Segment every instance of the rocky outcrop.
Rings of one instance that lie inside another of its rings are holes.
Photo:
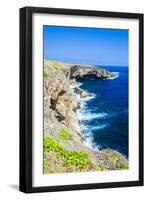
[[[71,69],[70,78],[73,78],[71,79],[75,78],[76,80],[87,79],[103,79],[110,78],[114,75],[113,74],[106,70],[101,68],[94,67],[94,66],[78,65],[71,65],[70,67]]]
[[[80,94],[81,99],[82,98],[91,97],[92,95],[91,94],[86,92],[80,88],[79,87],[75,87],[74,90],[76,93]]]
[[[51,63],[46,61],[44,64],[44,71],[48,72],[48,76],[44,77],[44,135],[49,134],[56,138],[58,138],[59,133],[62,128],[67,127],[71,129],[71,132],[80,131],[80,125],[75,113],[76,108],[78,107],[78,103],[73,95],[70,93],[69,88],[70,85],[69,80],[70,70],[68,67],[64,66],[63,65],[61,69],[55,69],[55,67],[51,65]]]
[[[51,138],[51,146],[49,146],[50,142],[47,143],[47,152],[44,148],[44,157],[47,164],[48,165],[44,165],[46,173],[67,172],[80,171],[99,170],[120,169],[122,165],[127,166],[127,160],[124,156],[117,152],[110,149],[99,151],[94,150],[84,144],[82,135],[81,131],[80,122],[77,116],[77,111],[80,107],[80,103],[75,97],[75,93],[78,93],[83,99],[92,95],[83,90],[79,87],[74,88],[74,94],[70,89],[70,85],[75,84],[77,79],[86,78],[106,78],[112,75],[104,69],[98,69],[90,67],[84,67],[84,68],[80,65],[72,65],[61,63],[54,61],[49,61],[45,60],[44,63],[44,139],[47,135]],[[73,155],[76,156],[75,162],[84,157],[84,160],[80,163],[90,163],[87,168],[81,168],[82,164],[79,165],[79,168],[73,164],[68,167],[66,160],[68,155],[72,161]],[[89,161],[86,160],[85,155],[88,155]],[[61,161],[59,158],[59,154],[61,154]],[[55,145],[55,149],[53,149],[53,144]],[[83,157],[79,157],[82,153]],[[71,157],[71,152],[73,154]]]

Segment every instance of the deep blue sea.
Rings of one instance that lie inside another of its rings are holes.
[[[116,77],[112,79],[98,80],[86,80],[82,81],[80,87],[88,92],[93,94],[93,97],[86,100],[83,100],[81,104],[82,104],[81,108],[78,113],[81,122],[82,130],[82,134],[84,139],[86,143],[94,148],[104,149],[109,148],[116,150],[128,157],[128,67],[112,67],[104,66],[102,67],[112,72],[116,72]]]

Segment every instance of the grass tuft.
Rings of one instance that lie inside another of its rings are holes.
[[[43,74],[45,79],[47,79],[49,76],[49,71],[48,73],[45,69]]]
[[[106,167],[103,165],[99,165],[95,168],[99,171],[103,171],[106,170]]]
[[[120,159],[120,157],[115,154],[113,154],[109,156],[108,157],[109,162],[113,164],[114,166],[115,164],[116,169],[128,169],[128,163],[124,162]]]
[[[59,134],[59,138],[64,141],[65,140],[72,140],[73,137],[72,136],[69,132],[71,131],[67,128],[62,128]]]
[[[49,67],[56,69],[56,70],[60,70],[64,68],[65,64],[64,66],[64,63],[55,61],[53,60],[44,60],[44,66],[47,68],[51,68]]]

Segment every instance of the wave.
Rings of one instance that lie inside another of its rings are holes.
[[[108,124],[102,124],[97,126],[96,126],[91,129],[92,131],[96,131],[102,129],[103,129],[109,126]]]
[[[74,83],[70,85],[70,89],[75,89],[73,88],[79,87],[84,84],[80,82],[75,82],[77,83]]]
[[[84,98],[81,98],[80,94],[77,93],[73,90],[77,87],[79,87],[84,83],[77,82],[75,83],[70,85],[70,90],[74,95],[78,102],[80,102],[81,105],[85,103],[84,102],[88,101],[95,98],[97,96],[95,94],[91,93],[89,94],[92,95]],[[83,91],[88,92],[86,90]]]
[[[85,145],[94,150],[99,150],[101,147],[101,145],[96,144],[93,139],[93,137],[92,130],[93,132],[92,128],[97,128],[98,131],[98,127],[93,127],[83,123],[82,122],[81,127],[83,134],[82,133],[83,138],[83,141]],[[99,129],[104,128],[103,126],[99,126]]]
[[[84,144],[90,148],[93,149],[98,149],[98,145],[93,141],[93,137],[92,133],[91,128],[90,126],[84,123],[81,123],[81,127],[83,134],[82,135]]]
[[[108,115],[108,113],[103,113],[105,112],[101,113],[92,113],[84,111],[80,111],[82,112],[78,112],[78,114],[79,120],[86,121],[86,120],[89,121],[95,119],[99,119],[106,118]]]
[[[121,113],[128,113],[128,109],[126,109],[121,111],[119,112]]]
[[[82,134],[84,144],[90,148],[94,150],[97,150],[102,147],[101,146],[95,143],[93,139],[93,131],[99,130],[108,127],[108,124],[101,124],[99,123],[95,126],[93,126],[89,125],[89,122],[95,119],[101,119],[109,117],[109,114],[104,112],[100,113],[93,113],[87,108],[86,101],[85,103],[83,102],[81,109],[77,111],[77,115],[80,121]]]
[[[94,142],[92,137],[86,137],[84,141],[84,144],[90,148],[94,150],[97,150],[101,147],[97,145],[94,143]]]
[[[118,78],[119,76],[119,72],[113,72],[111,73],[115,76],[105,79],[108,80],[106,79],[111,80]]]
[[[95,119],[101,119],[109,117],[109,114],[104,112],[98,113],[94,113],[93,110],[90,110],[87,105],[87,102],[91,100],[97,96],[94,94],[92,94],[92,96],[85,98],[81,98],[80,95],[75,93],[75,95],[77,99],[80,103],[80,108],[77,112],[78,119],[80,120],[81,128],[83,135],[82,133],[83,140],[85,145],[93,149],[98,149],[99,147],[98,145],[94,143],[93,139],[93,135],[92,131],[102,129],[106,127],[108,125],[104,124],[98,125],[96,127],[90,126],[88,122],[89,122]]]
[[[76,82],[76,84],[75,85],[79,87],[84,84],[80,82]]]
[[[75,98],[76,98],[81,105],[84,105],[82,104],[86,105],[86,102],[95,98],[97,96],[95,95],[91,93],[90,92],[91,96],[87,97],[81,98],[80,94],[76,93],[74,93]]]
[[[101,147],[94,143],[93,138],[93,131],[103,129],[109,125],[107,124],[99,124],[99,123],[95,126],[90,126],[89,122],[93,121],[92,120],[108,118],[111,115],[105,112],[97,113],[96,113],[92,110],[89,109],[87,103],[88,102],[96,97],[96,95],[91,93],[90,92],[91,96],[85,98],[81,98],[80,96],[81,95],[77,93],[76,94],[74,89],[77,87],[79,87],[83,84],[79,82],[73,83],[75,84],[70,85],[70,89],[71,91],[74,95],[77,100],[80,104],[80,109],[79,109],[76,111],[78,119],[79,119],[81,127],[82,135],[84,143],[89,147],[93,149],[99,149],[97,148]],[[89,92],[85,90],[83,90],[86,92]]]

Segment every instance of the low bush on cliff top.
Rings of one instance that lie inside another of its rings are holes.
[[[129,168],[128,163],[125,163],[119,160],[118,162],[117,160],[116,166],[117,168],[122,169],[128,169]]]
[[[110,155],[108,157],[109,162],[115,165],[116,169],[128,169],[129,167],[128,168],[128,163],[125,162],[121,160],[121,159],[118,155],[114,154]]]
[[[63,147],[61,146],[59,142],[58,142],[54,139],[48,136],[45,136],[44,138],[44,142],[43,146],[44,148],[44,152],[47,152],[52,151],[56,153],[57,155],[62,156],[64,155],[65,151]]]
[[[72,138],[72,136],[69,132],[71,131],[67,128],[63,128],[60,130],[59,137],[61,140],[71,140]]]
[[[64,166],[66,167],[70,167],[71,165],[75,165],[77,167],[81,170],[85,169],[89,166],[90,162],[88,155],[88,154],[83,151],[67,151],[64,158]]]
[[[59,70],[63,68],[64,68],[64,63],[51,60],[44,60],[44,65],[46,68],[50,68],[51,67],[57,70]]]
[[[95,168],[99,171],[103,171],[107,169],[106,168],[105,165],[101,165],[103,164],[99,165]]]
[[[45,79],[47,79],[49,76],[49,71],[48,73],[45,69],[43,74]]]
[[[81,171],[89,167],[90,163],[91,163],[89,157],[87,153],[83,151],[69,151],[65,150],[59,142],[52,138],[48,136],[45,136],[44,139],[44,152],[46,153],[52,151],[56,153],[56,155],[62,159],[63,159],[63,166],[71,169],[72,166],[78,170]]]
[[[120,159],[119,158],[117,155],[113,154],[109,156],[108,155],[108,159],[112,164],[112,162],[116,162]]]

